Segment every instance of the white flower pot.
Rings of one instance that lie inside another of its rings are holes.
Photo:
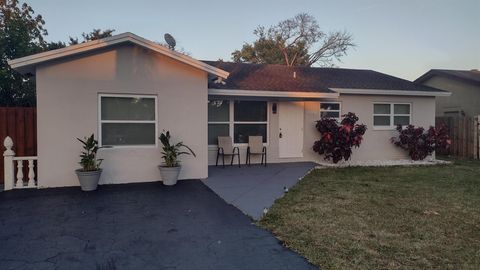
[[[102,168],[95,171],[83,171],[79,169],[75,171],[79,180],[82,191],[92,191],[97,189],[98,183],[102,172]]]
[[[169,186],[175,185],[177,182],[181,167],[182,166],[174,167],[167,167],[159,165],[158,168],[159,168],[163,184]]]

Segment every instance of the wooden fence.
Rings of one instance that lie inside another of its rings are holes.
[[[462,158],[467,158],[480,159],[480,115],[475,117],[436,117],[436,124],[445,123],[449,128],[449,135],[452,140],[452,143],[450,149],[443,153],[440,152],[439,154],[446,154]]]
[[[0,138],[2,153],[4,149],[3,145],[4,139],[9,135],[15,143],[13,151],[14,150],[16,156],[37,156],[36,117],[36,108],[18,107],[0,107]],[[3,156],[0,159],[0,184],[4,182],[4,165]]]

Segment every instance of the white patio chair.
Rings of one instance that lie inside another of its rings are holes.
[[[261,136],[249,136],[247,152],[246,164],[250,166],[251,164],[251,155],[253,154],[260,155],[262,156],[261,163],[262,165],[267,166],[267,150],[266,146],[263,145],[263,137]]]
[[[229,165],[233,165],[234,157],[237,156],[238,158],[238,166],[241,167],[240,162],[240,157],[239,148],[233,146],[232,139],[230,136],[219,136],[218,139],[218,146],[217,153],[216,166],[218,166],[218,160],[221,154],[222,158],[222,163],[223,169],[225,166],[225,156],[232,156],[231,159],[231,164]]]

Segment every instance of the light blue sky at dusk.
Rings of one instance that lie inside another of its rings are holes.
[[[154,41],[163,41],[164,33],[169,32],[176,38],[178,46],[183,48],[197,59],[215,60],[219,59],[230,60],[232,51],[240,48],[244,42],[252,42],[255,38],[252,32],[258,25],[269,26],[302,12],[310,13],[317,18],[319,24],[324,31],[346,30],[353,34],[357,47],[335,65],[339,67],[371,69],[412,80],[432,68],[457,69],[467,69],[480,68],[480,0],[362,0],[316,1],[290,0],[252,1],[248,0],[236,1],[190,1],[182,0],[160,1],[85,0],[81,1],[49,0],[32,0],[27,2],[34,8],[35,12],[44,16],[48,33],[47,41],[67,41],[69,36],[80,36],[82,32],[87,32],[94,28],[116,28],[116,34],[128,31]]]

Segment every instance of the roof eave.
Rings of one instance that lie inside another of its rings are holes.
[[[451,92],[445,91],[429,91],[407,90],[396,90],[374,89],[367,89],[345,88],[329,88],[332,90],[340,94],[346,94],[369,95],[384,95],[407,96],[429,96],[433,97],[440,96],[451,96]]]
[[[231,89],[222,89],[208,88],[208,95],[221,96],[251,97],[277,98],[308,98],[315,99],[326,98],[335,99],[339,97],[339,93],[333,92],[328,93],[322,92],[295,91],[283,91],[261,90],[253,90]]]
[[[183,54],[171,50],[146,39],[140,37],[131,33],[125,33],[102,39],[91,41],[54,50],[40,53],[20,58],[9,60],[8,63],[11,67],[13,69],[23,73],[34,71],[36,65],[46,61],[49,61],[73,55],[122,43],[129,42],[162,54],[179,61],[209,73],[226,79],[230,73]]]

